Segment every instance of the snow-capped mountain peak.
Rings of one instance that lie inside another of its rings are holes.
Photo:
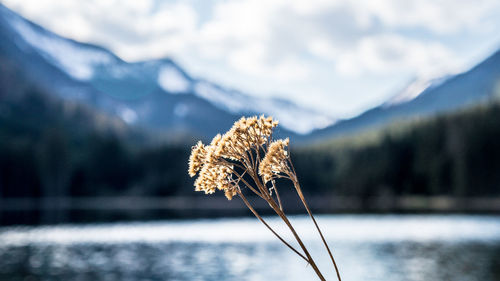
[[[493,102],[498,102],[498,84],[500,80],[500,50],[497,51],[472,68],[463,72],[432,79],[417,79],[406,88],[387,102],[379,106],[372,108],[353,118],[339,121],[335,124],[326,128],[312,133],[307,137],[317,140],[358,133],[364,130],[383,127],[395,122],[399,122],[446,113],[471,106]]]
[[[284,128],[298,134],[305,134],[332,124],[336,121],[331,117],[288,101],[271,98],[257,97],[202,79],[192,77],[178,65],[168,58],[141,62],[126,62],[108,50],[94,45],[78,42],[58,35],[42,27],[23,18],[0,4],[0,36],[9,39],[0,44],[0,52],[6,51],[9,56],[14,56],[32,77],[52,92],[66,99],[77,99],[121,118],[128,123],[167,130],[178,127],[182,131],[195,129],[194,134],[200,134],[196,128],[213,128],[230,124],[240,115],[270,115],[278,119]],[[219,124],[212,124],[216,119]]]
[[[16,17],[12,17],[9,21],[14,30],[18,32],[27,44],[31,45],[43,56],[53,61],[56,65],[62,69],[75,79],[86,81],[92,79],[94,72],[94,66],[101,64],[107,64],[111,62],[116,58],[104,51],[91,48],[72,41],[64,39],[49,33],[37,31],[35,27],[21,18]]]

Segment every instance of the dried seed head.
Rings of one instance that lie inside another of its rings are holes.
[[[210,146],[214,146],[214,147],[218,145],[222,138],[221,134],[217,134],[212,140],[210,144]]]
[[[206,163],[203,167],[200,172],[199,176],[195,182],[195,191],[203,191],[207,194],[212,194],[217,189],[224,191],[231,187],[231,168],[225,166],[219,165],[214,165],[210,163]]]
[[[269,145],[268,150],[265,156],[262,160],[259,165],[259,174],[263,179],[265,184],[266,183],[273,179],[277,174],[282,173],[286,174],[290,172],[290,169],[287,162],[289,155],[286,148],[289,144],[289,140],[288,138],[284,140],[278,140],[274,141]]]
[[[232,187],[225,190],[225,195],[228,200],[232,200],[233,197],[237,194],[236,187],[237,186],[232,186]]]
[[[255,116],[250,118],[243,117],[236,121],[232,128],[222,136],[222,137],[218,143],[217,141],[215,153],[217,157],[221,157],[235,161],[242,161],[246,156],[247,158],[246,152],[257,147],[265,144],[271,136],[273,128],[277,126],[278,122],[269,117],[266,118],[262,116],[258,118]]]
[[[223,135],[218,134],[212,140],[209,146],[205,146],[200,142],[193,147],[189,162],[189,175],[193,177],[199,172],[199,175],[195,182],[195,190],[204,192],[208,194],[214,193],[216,189],[224,191],[226,197],[230,200],[237,194],[238,186],[238,180],[233,179],[234,169],[229,166],[231,161],[242,163],[244,167],[248,168],[248,155],[263,148],[269,142],[273,130],[279,123],[270,117],[257,116],[247,118],[243,117],[234,123],[231,129]]]
[[[192,151],[189,160],[189,168],[188,172],[191,177],[194,177],[201,168],[203,164],[203,162],[206,156],[206,151],[205,147],[201,141],[199,141],[196,145],[192,147]]]

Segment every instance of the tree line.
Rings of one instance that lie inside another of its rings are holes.
[[[362,197],[396,195],[499,196],[500,177],[500,105],[490,104],[417,122],[402,123],[377,132],[376,138],[359,135],[310,146],[292,148],[291,155],[301,183],[308,193]],[[41,107],[36,94],[27,95],[22,108],[12,109],[0,107],[0,197],[112,196],[197,196],[193,190],[193,181],[186,173],[191,144],[144,146],[118,135],[89,130],[83,133],[70,123],[61,122],[64,107]]]
[[[316,192],[363,197],[390,195],[398,196],[403,195],[444,195],[460,197],[473,196],[499,196],[500,192],[500,108],[499,104],[489,104],[435,117],[426,120],[400,123],[375,133],[376,136],[365,134],[297,150],[294,154],[296,168],[305,186]]]

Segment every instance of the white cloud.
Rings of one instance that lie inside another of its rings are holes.
[[[265,75],[300,61],[305,70],[303,55],[307,52],[321,59],[336,59],[343,57],[341,64],[346,64],[346,57],[353,55],[353,48],[361,52],[370,47],[382,47],[374,43],[375,37],[397,28],[423,28],[436,33],[452,33],[464,28],[474,27],[499,10],[500,4],[494,0],[406,0],[369,0],[359,1],[337,0],[333,1],[321,0],[255,0],[215,1],[212,16],[202,24],[190,1],[177,1],[165,2],[149,0],[65,0],[3,0],[2,2],[59,33],[79,40],[94,42],[108,46],[128,61],[169,55],[178,56],[193,55],[202,59],[218,60],[239,71],[254,75],[260,72]],[[419,49],[429,46],[429,53],[435,53],[437,42],[425,42]],[[296,79],[298,75],[296,70],[290,70],[289,79]],[[389,44],[397,44],[393,37],[384,48],[390,50]],[[375,63],[371,67],[374,71],[376,64],[387,68],[388,64]],[[287,78],[284,69],[279,76]]]
[[[284,81],[289,81],[293,79],[305,79],[309,72],[308,67],[298,55],[291,52],[277,52],[275,41],[277,30],[272,28],[274,18],[286,2],[282,1],[235,1],[231,2],[221,2],[215,6],[213,18],[201,26],[195,48],[202,57],[209,59],[219,59],[229,67],[248,75],[259,76],[265,76]]]
[[[415,39],[397,30],[405,28],[420,28],[436,34],[457,32],[465,28],[473,28],[484,20],[485,15],[491,14],[492,7],[500,7],[496,2],[488,0],[483,1],[383,0],[351,1],[344,0],[330,1],[322,0],[296,1],[270,0],[266,1],[250,0],[217,2],[213,18],[201,26],[196,48],[202,58],[216,60],[239,72],[249,75],[265,77],[287,81],[308,79],[315,70],[315,65],[309,60],[304,58],[305,54],[309,54],[322,61],[329,61],[334,69],[344,74],[364,72],[385,73],[404,71],[419,73],[430,73],[435,68],[441,71],[453,60],[454,53],[447,47],[434,39]]]
[[[190,45],[195,32],[197,21],[197,15],[192,7],[181,2],[158,4],[151,0],[88,0],[84,1],[76,0],[67,0],[63,1],[53,0],[3,0],[6,5],[20,12],[29,18],[60,34],[80,41],[97,43],[108,47],[122,57],[128,60],[138,60],[159,57],[176,54]]]
[[[500,5],[497,0],[408,0],[404,1],[394,0],[380,0],[370,1],[368,0],[356,2],[356,8],[363,16],[367,18],[371,17],[379,20],[385,25],[392,27],[422,27],[437,33],[451,33],[456,32],[463,28],[470,28],[475,27],[484,20],[486,15],[494,16]]]
[[[363,72],[371,72],[381,74],[412,70],[419,75],[429,75],[433,72],[442,72],[445,70],[451,70],[456,67],[453,63],[454,56],[449,49],[438,43],[430,43],[409,39],[393,34],[383,34],[379,35],[362,38],[358,44],[351,50],[343,53],[337,57],[336,69],[341,73],[346,74],[359,74]]]

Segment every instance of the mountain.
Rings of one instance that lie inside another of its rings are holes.
[[[57,97],[86,105],[113,118],[121,119],[125,124],[146,128],[155,134],[168,137],[189,136],[206,139],[228,128],[242,115],[269,114],[280,120],[282,126],[277,135],[285,135],[301,141],[316,141],[379,127],[397,121],[429,116],[498,98],[500,86],[500,50],[467,72],[433,79],[421,78],[414,81],[386,102],[350,119],[338,120],[284,100],[253,97],[242,92],[224,87],[203,79],[193,77],[171,59],[164,59],[136,62],[126,62],[105,48],[79,42],[59,36],[21,17],[0,4],[0,60],[7,60],[17,67],[30,83]]]
[[[451,111],[472,105],[500,99],[500,49],[492,55],[468,71],[455,75],[451,75],[435,79],[417,79],[396,95],[379,106],[373,108],[351,119],[341,120],[330,126],[316,131],[309,135],[306,139],[316,141],[361,132],[359,131],[380,127],[395,121],[408,120]]]
[[[46,92],[32,83],[24,75],[22,70],[13,62],[7,58],[0,56],[0,147],[5,148],[4,144],[10,142],[23,144],[31,140],[39,140],[49,132],[63,132],[72,140],[79,142],[85,137],[92,136],[97,136],[115,138],[127,140],[127,143],[145,143],[148,134],[129,126],[121,119],[100,112],[89,106],[73,101],[62,99]]]
[[[192,77],[171,59],[164,59],[136,62],[126,62],[105,48],[79,42],[59,36],[23,18],[0,4],[0,57],[7,58],[23,70],[27,78],[47,92],[52,93],[66,100],[76,101],[93,107],[112,116],[117,116],[127,123],[150,129],[156,132],[172,136],[181,134],[207,138],[231,126],[234,121],[242,115],[271,115],[281,121],[282,133],[297,136],[328,125],[334,122],[332,118],[309,109],[304,108],[285,100],[252,97],[239,91],[227,88],[205,80]]]

